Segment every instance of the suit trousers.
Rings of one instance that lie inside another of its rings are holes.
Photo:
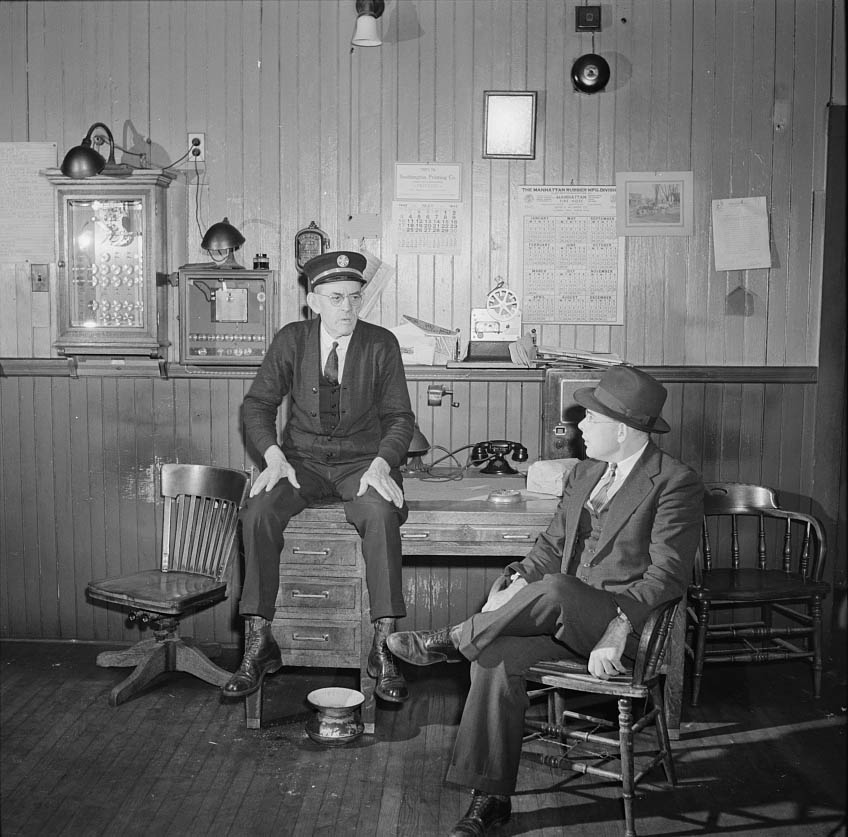
[[[285,529],[292,517],[314,502],[327,497],[337,497],[343,501],[347,521],[355,527],[362,540],[362,552],[366,567],[366,582],[370,600],[371,621],[386,617],[403,617],[406,613],[402,588],[400,527],[408,516],[408,506],[397,507],[369,486],[361,497],[356,496],[361,478],[371,461],[349,465],[326,465],[291,459],[300,488],[296,488],[283,478],[270,490],[250,498],[240,512],[244,550],[244,580],[239,609],[242,616],[258,615],[270,620],[274,615],[280,580],[279,568]],[[392,469],[391,476],[402,488],[402,477],[398,469]]]
[[[471,682],[446,780],[491,794],[508,795],[515,791],[524,730],[524,714],[529,705],[524,673],[540,660],[587,658],[617,612],[612,594],[589,586],[571,575],[552,574],[526,586],[499,609],[475,615],[461,624],[460,652],[471,660]],[[625,653],[634,657],[639,639],[631,633]]]

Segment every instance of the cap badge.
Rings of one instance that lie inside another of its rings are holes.
[[[340,267],[347,267],[349,264],[349,259],[346,255],[342,254],[337,257],[337,265]]]

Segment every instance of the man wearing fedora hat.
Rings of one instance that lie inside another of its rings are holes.
[[[392,332],[359,319],[366,260],[361,253],[342,251],[320,254],[302,268],[310,286],[306,302],[318,318],[288,324],[278,332],[243,402],[243,420],[247,437],[264,458],[265,467],[251,488],[249,499],[240,514],[245,558],[245,573],[239,611],[248,623],[244,656],[239,668],[222,688],[225,697],[240,698],[256,692],[265,676],[282,668],[281,652],[270,630],[279,586],[279,564],[285,529],[291,517],[322,497],[343,499],[347,519],[361,535],[374,636],[367,672],[376,679],[375,693],[386,701],[401,702],[408,698],[407,686],[385,642],[405,610],[401,579],[401,543],[399,530],[407,516],[400,469],[412,438],[414,422],[399,345]],[[276,420],[280,406],[288,400],[288,418],[278,443]]]
[[[625,364],[605,370],[597,386],[578,389],[574,397],[587,411],[580,425],[589,458],[577,464],[565,480],[562,499],[551,522],[525,558],[509,565],[493,587],[482,611],[458,625],[435,631],[393,633],[387,643],[395,656],[415,665],[471,660],[471,682],[446,780],[472,788],[471,806],[450,834],[480,836],[510,817],[528,701],[523,673],[538,661],[582,657],[590,674],[604,680],[624,670],[623,658],[634,658],[641,629],[653,608],[684,593],[691,575],[703,513],[703,482],[693,470],[656,447],[649,435],[670,430],[661,413],[667,390],[646,372]]]

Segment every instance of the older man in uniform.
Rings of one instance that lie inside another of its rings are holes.
[[[292,516],[323,497],[343,499],[346,516],[361,536],[374,637],[368,664],[369,674],[376,678],[375,694],[388,701],[402,702],[408,698],[407,687],[385,642],[405,610],[401,582],[401,546],[399,530],[407,516],[399,468],[407,454],[414,423],[398,340],[387,329],[359,320],[366,258],[357,252],[329,252],[311,259],[303,269],[310,286],[306,302],[318,318],[287,324],[277,334],[243,402],[243,419],[248,438],[263,455],[265,467],[255,482],[241,516],[245,556],[245,575],[239,610],[247,622],[245,653],[239,668],[222,688],[225,697],[243,697],[256,692],[265,676],[282,668],[281,652],[270,630],[279,586],[279,564],[286,526]],[[278,444],[276,424],[278,409],[288,396],[289,416]]]

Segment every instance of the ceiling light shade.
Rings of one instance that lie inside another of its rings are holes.
[[[103,123],[97,122],[90,127],[81,144],[69,150],[65,156],[61,166],[62,173],[67,177],[78,179],[88,178],[101,173],[108,163],[114,166],[114,140],[110,129]],[[109,155],[108,160],[103,158],[92,146],[92,137],[96,130],[101,130],[105,133],[109,143]]]
[[[377,25],[377,19],[382,15],[385,5],[384,0],[356,0],[356,7],[357,17],[354,31],[351,42],[353,46],[368,47],[380,46],[382,42]]]
[[[212,259],[218,267],[230,267],[242,269],[242,266],[234,259],[234,252],[244,244],[245,240],[244,236],[224,217],[223,221],[213,224],[206,232],[201,242],[201,247],[209,252]]]

